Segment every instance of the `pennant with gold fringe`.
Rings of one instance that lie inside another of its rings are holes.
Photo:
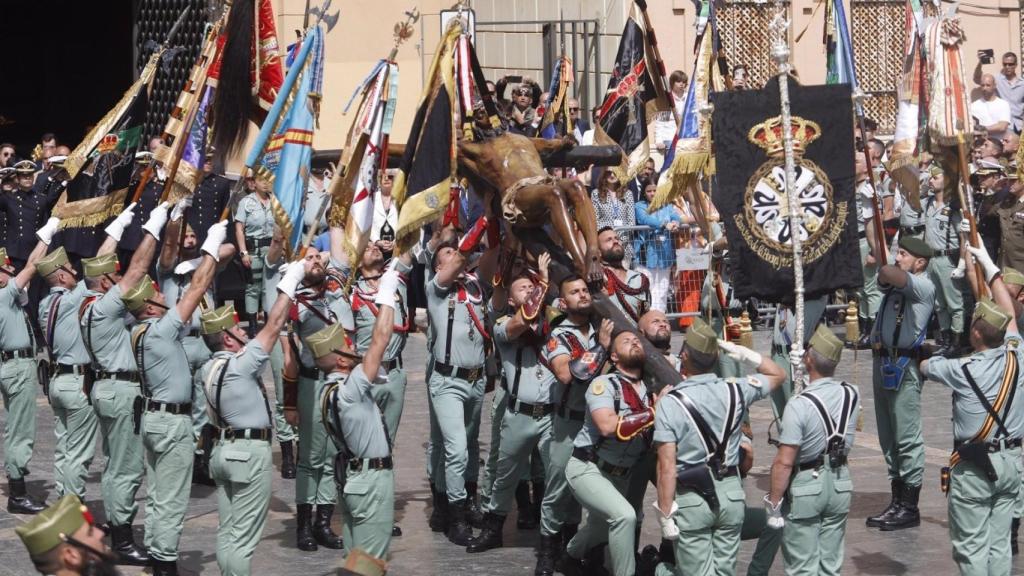
[[[927,83],[925,54],[922,48],[923,32],[918,27],[911,1],[906,7],[906,29],[903,78],[897,87],[897,101],[898,107],[892,153],[886,166],[893,180],[898,183],[909,204],[917,211],[921,210],[920,197],[919,154],[923,147],[922,137],[927,137],[927,130],[921,129],[926,120],[922,113],[927,111],[926,90]]]

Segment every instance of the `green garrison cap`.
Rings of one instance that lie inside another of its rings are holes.
[[[232,304],[227,304],[218,308],[202,313],[200,317],[201,327],[201,333],[207,335],[222,332],[239,323],[239,319],[234,307]]]
[[[135,312],[139,311],[146,305],[146,301],[152,299],[158,292],[155,284],[149,276],[145,275],[137,285],[123,292],[121,296],[122,300],[130,311]]]
[[[345,332],[340,323],[336,323],[323,328],[307,338],[307,342],[311,352],[315,358],[320,358],[326,356],[336,350],[346,350]]]
[[[69,261],[64,247],[62,246],[35,262],[35,266],[38,274],[43,277],[48,276],[63,266],[67,265]]]
[[[1007,314],[993,301],[989,299],[978,301],[976,305],[973,317],[976,320],[980,319],[985,321],[998,330],[1004,330],[1011,320],[1011,316]]]
[[[687,331],[685,338],[685,344],[696,351],[708,354],[713,354],[718,352],[718,336],[702,318],[696,318]]]
[[[940,165],[932,164],[928,169],[929,175],[933,177],[940,175],[944,173]]]
[[[120,268],[117,256],[113,253],[98,255],[92,258],[86,258],[82,259],[83,270],[85,278],[93,278],[108,274],[120,272]]]
[[[0,268],[6,269],[4,270],[12,273],[13,268],[5,248],[0,247]]]
[[[62,535],[71,535],[87,522],[87,510],[77,496],[69,494],[65,496],[53,505],[33,517],[26,523],[16,527],[15,531],[23,542],[30,555],[36,556],[44,554],[52,550],[64,542]]]
[[[811,348],[823,356],[834,362],[839,362],[842,354],[843,347],[843,343],[825,324],[820,324],[811,338],[809,343]]]
[[[1024,286],[1024,274],[1014,268],[1006,266],[1002,270],[1002,276],[1004,283]]]
[[[917,257],[924,258],[931,258],[934,252],[924,240],[910,236],[901,236],[899,242],[899,246],[909,253]]]

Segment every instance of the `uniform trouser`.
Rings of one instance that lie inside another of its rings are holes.
[[[549,466],[549,453],[552,436],[552,414],[536,418],[526,414],[506,411],[501,425],[499,454],[496,473],[491,495],[486,510],[502,516],[508,516],[518,483],[530,472],[532,455],[537,448],[545,468]]]
[[[880,305],[882,296],[878,287],[877,278],[878,265],[870,265],[865,264],[869,249],[866,238],[860,238],[860,252],[864,282],[863,286],[858,292],[858,314],[861,319],[875,318]]]
[[[788,492],[788,508],[783,529],[783,556],[785,564],[785,572],[788,576],[803,575],[839,575],[842,567],[847,516],[849,511],[853,486],[846,465],[834,470],[826,466],[815,470],[800,471],[793,477]]]
[[[507,409],[508,395],[503,386],[499,385],[495,388],[490,409],[490,437],[488,457],[485,464],[483,480],[480,488],[481,500],[481,509],[489,509],[492,492],[492,488],[496,478],[501,439],[502,422]]]
[[[174,561],[178,556],[178,546],[189,501],[195,441],[192,431],[190,414],[181,415],[146,411],[142,417],[142,439],[144,448],[147,486],[144,544],[151,556],[157,560]]]
[[[664,563],[657,566],[656,576],[681,576],[682,574],[700,576],[735,574],[736,557],[739,549],[740,534],[745,511],[744,494],[739,478],[734,476],[714,481],[719,505],[718,510],[712,510],[701,496],[692,490],[677,493],[675,501],[680,509],[674,518],[680,533],[674,544],[676,562],[674,566]]]
[[[315,380],[299,376],[298,409],[300,418],[299,433],[299,447],[295,494],[297,504],[334,504],[338,498],[333,474],[333,462],[337,449],[333,441],[329,439],[323,423],[320,400],[324,385],[323,379]]]
[[[219,520],[216,557],[222,576],[247,576],[251,573],[250,566],[252,556],[260,540],[266,523],[271,495],[272,452],[269,441],[243,439],[217,440],[212,451],[210,466],[211,474],[217,484]]]
[[[203,382],[200,376],[200,371],[203,365],[213,356],[200,337],[192,336],[185,336],[183,343],[192,376],[192,421],[193,435],[196,440],[200,438],[202,429],[209,421],[207,410],[207,400]]]
[[[767,524],[767,516],[763,507],[746,507],[741,528],[741,540],[758,539],[747,570],[747,576],[768,576],[770,570],[782,542],[782,530],[769,528]]]
[[[873,360],[873,379],[874,405],[880,443],[888,469],[890,480],[899,479],[909,486],[920,486],[923,480],[924,460],[923,438],[921,427],[921,377],[915,361],[910,360],[904,373],[899,391],[882,389],[881,358],[877,356]]]
[[[267,247],[255,249],[250,252],[252,281],[246,283],[245,290],[245,309],[247,314],[257,314],[260,308],[263,298],[266,285],[266,279],[264,261],[263,257],[267,250]]]
[[[53,376],[50,386],[50,401],[60,432],[55,452],[55,480],[58,496],[73,494],[84,500],[88,470],[94,455],[98,422],[94,411],[83,391],[83,377],[72,374],[64,374]]]
[[[478,438],[484,393],[485,380],[482,376],[472,383],[460,378],[446,377],[434,371],[429,380],[430,399],[433,406],[433,412],[441,433],[444,452],[444,474],[445,488],[449,501],[456,502],[466,498],[465,482],[475,480],[479,465],[478,443],[475,451],[470,448],[474,438]],[[433,451],[438,452],[436,445]]]
[[[386,424],[391,444],[394,445],[404,406],[407,378],[404,369],[396,367],[389,371],[386,384],[375,385],[371,387],[371,393],[374,401],[380,409]]]
[[[953,284],[952,273],[956,265],[950,262],[950,257],[941,255],[931,258],[928,265],[928,275],[936,288],[936,310],[941,330],[950,330],[956,333],[962,333],[964,329],[964,306],[963,299],[960,289]]]
[[[275,435],[279,443],[294,441],[296,434],[295,428],[286,421],[284,415],[284,387],[283,379],[284,355],[280,338],[275,343],[270,356],[270,365],[274,382],[275,400],[273,415],[274,419]]]
[[[130,524],[138,511],[135,495],[141,484],[144,470],[143,446],[141,437],[134,432],[133,415],[133,403],[140,394],[139,384],[127,381],[105,379],[97,381],[92,390],[93,407],[99,420],[103,451],[108,458],[102,474],[101,487],[106,515],[109,521],[114,525]]]
[[[552,536],[558,534],[565,524],[579,524],[581,519],[581,507],[570,488],[566,478],[566,470],[572,453],[574,440],[584,422],[561,417],[556,414],[552,419],[552,438],[549,448],[548,461],[546,467],[545,492],[541,508],[541,535]]]
[[[587,518],[577,533],[568,544],[566,550],[571,557],[581,559],[589,549],[606,542],[611,560],[613,576],[633,576],[635,572],[635,529],[637,525],[637,517],[633,505],[625,498],[629,482],[629,474],[621,476],[611,476],[603,472],[592,462],[585,462],[576,458],[570,458],[566,468],[566,478],[575,497],[588,512]]]
[[[642,525],[644,516],[644,498],[649,484],[656,478],[657,456],[656,450],[652,449],[644,453],[631,469],[629,477],[629,483],[626,495],[627,499],[636,511],[638,526]]]
[[[392,535],[394,519],[394,475],[391,469],[372,470],[366,469],[357,472],[347,471],[346,481],[340,501],[342,537],[346,547],[346,554],[355,549],[359,549],[374,557],[386,560]]]
[[[27,471],[32,455],[35,437],[36,423],[36,399],[38,384],[37,364],[34,358],[11,359],[0,364],[0,390],[7,413],[4,429],[4,466],[8,479],[21,479]]]
[[[1010,527],[1022,475],[1021,449],[1014,448],[988,455],[999,478],[995,482],[988,480],[986,474],[970,463],[961,461],[952,469],[948,503],[949,528],[954,560],[962,575],[1007,575],[1011,572]]]

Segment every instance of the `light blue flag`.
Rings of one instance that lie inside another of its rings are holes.
[[[835,34],[830,34],[826,39],[827,63],[826,84],[849,84],[853,92],[857,92],[858,84],[854,60],[853,46],[847,21],[843,0],[829,0],[829,9],[826,13],[826,26]],[[863,113],[859,103],[856,103],[858,116]]]

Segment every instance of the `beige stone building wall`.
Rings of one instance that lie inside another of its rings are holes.
[[[392,45],[392,26],[404,18],[403,12],[417,6],[422,14],[415,36],[405,44],[397,57],[401,72],[399,103],[392,140],[401,142],[409,129],[425,74],[440,35],[440,11],[452,8],[452,0],[336,0],[333,5],[342,11],[338,26],[327,36],[326,70],[320,130],[316,134],[315,146],[319,149],[339,147],[352,117],[342,117],[342,108],[353,90],[377,60],[386,56]],[[596,89],[592,84],[592,105],[604,88],[631,0],[470,0],[478,21],[476,43],[481,62],[490,80],[509,73],[524,74],[542,82],[543,48],[539,26],[520,23],[533,20],[596,20],[601,33],[600,47],[603,75]],[[899,70],[903,39],[903,3],[897,0],[847,0],[863,89],[879,93],[868,106],[882,116],[889,105]],[[966,64],[972,70],[978,49],[993,48],[997,59],[1004,51],[1020,51],[1020,8],[1018,0],[966,0],[959,5],[968,40],[965,47]],[[731,62],[749,65],[755,80],[771,73],[766,29],[771,3],[728,1],[719,16],[725,47]],[[824,7],[819,0],[794,0],[786,5],[791,20],[790,39],[794,64],[804,82],[814,84],[824,81],[825,57],[822,36]],[[689,73],[693,63],[694,11],[692,0],[648,0],[649,11],[668,70],[679,68]],[[278,0],[276,7],[281,43],[288,44],[301,26],[306,0]],[[582,74],[583,39],[577,37],[577,76]],[[498,21],[515,21],[521,24],[486,25]],[[985,71],[998,72],[998,64],[986,66]],[[567,40],[567,53],[573,48]]]

